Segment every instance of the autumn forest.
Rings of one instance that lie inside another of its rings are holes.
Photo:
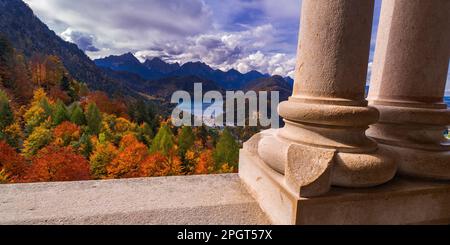
[[[31,57],[27,57],[13,47],[7,38],[0,38],[0,183],[14,183],[48,181],[64,181],[142,177],[236,172],[240,146],[233,130],[202,127],[173,127],[168,117],[158,112],[158,108],[153,104],[141,99],[128,99],[124,96],[111,94],[92,89],[83,81],[79,81],[73,77],[58,56],[35,53]]]

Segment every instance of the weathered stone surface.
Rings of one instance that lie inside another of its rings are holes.
[[[397,178],[392,181],[376,188],[358,189],[334,188],[327,194],[323,196],[309,199],[301,199],[298,206],[299,209],[298,224],[328,224],[351,225],[374,225],[389,224],[393,225],[410,224],[450,224],[450,183],[443,182],[423,181],[417,179]]]
[[[95,181],[0,185],[0,224],[269,224],[268,220],[257,204],[241,184],[240,180],[236,174],[224,175],[194,176]]]
[[[397,166],[392,157],[393,153],[381,147],[376,151],[369,154],[337,153],[334,163],[332,173],[332,184],[336,186],[347,187],[367,187],[376,186],[387,182],[394,178],[397,170]]]
[[[278,131],[274,130],[268,130],[257,134],[260,139],[257,148],[257,153],[265,162],[267,164],[271,167],[276,171],[282,174],[285,174],[285,169],[289,159],[288,154],[291,144],[291,142],[282,139],[276,135]]]
[[[431,179],[446,180],[450,180],[450,151],[431,151],[407,148],[389,145],[385,145],[383,146],[392,150],[395,154],[396,158],[399,163],[399,174],[416,177],[421,177]]]
[[[376,188],[359,189],[334,187],[325,195],[312,198],[301,198],[287,188],[280,174],[263,165],[259,165],[256,156],[245,151],[241,156],[241,178],[246,185],[241,184],[240,180],[236,174],[220,175],[153,178],[97,181],[41,183],[31,184],[0,185],[0,224],[267,224],[271,223],[276,224],[409,224],[450,223],[450,182],[436,182],[399,178]],[[248,188],[270,218],[266,217],[244,186]]]
[[[243,149],[240,151],[239,168],[239,175],[243,182],[248,186],[248,190],[255,199],[263,211],[266,213],[273,224],[295,224],[295,218],[297,211],[297,202],[299,199],[299,192],[295,193],[284,183],[284,176],[267,165],[256,155]]]
[[[296,144],[291,144],[288,153],[288,161],[286,167],[285,182],[291,189],[294,193],[298,193],[302,197],[308,197],[320,195],[328,192],[331,187],[333,166],[334,162],[335,150],[331,149],[319,148]]]

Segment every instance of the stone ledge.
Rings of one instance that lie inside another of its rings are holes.
[[[95,181],[41,183],[0,185],[0,224],[226,224],[269,224],[268,220],[255,201],[246,191],[243,187],[237,174],[230,174],[226,175],[212,175],[132,179]]]
[[[40,183],[26,184],[0,185],[0,224],[202,224],[271,224],[269,220],[243,186],[237,174],[190,176],[96,181]],[[392,182],[376,188],[358,189],[332,188],[331,192],[322,197],[291,199],[291,193],[282,193],[278,187],[273,190],[275,194],[269,195],[271,199],[281,198],[295,209],[297,217],[293,217],[296,224],[406,224],[435,223],[450,224],[450,182],[431,182],[412,179],[397,178]],[[265,183],[264,188],[271,193],[268,183],[275,179],[269,179],[254,169],[255,179],[260,183]]]

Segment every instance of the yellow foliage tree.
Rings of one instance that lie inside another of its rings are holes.
[[[98,179],[102,179],[107,177],[107,171],[106,166],[113,161],[113,159],[117,156],[118,152],[117,148],[112,144],[108,142],[104,143],[99,143],[97,140],[95,144],[95,149],[93,153],[91,155],[89,159],[90,161],[90,168],[91,174],[94,178]]]

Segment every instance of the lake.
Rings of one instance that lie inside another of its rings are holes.
[[[184,103],[180,105],[180,108],[185,111],[189,111],[194,115],[198,117],[202,117],[203,113],[204,109],[205,110],[212,105],[211,104],[201,103],[194,104],[194,103],[191,104],[191,108],[189,108],[189,105]],[[448,106],[450,109],[450,92],[446,92],[446,96],[444,97],[444,101]],[[222,106],[215,106],[214,104],[215,108],[210,108],[215,110],[217,114],[216,115],[223,113],[223,109]],[[196,104],[196,108],[195,106]]]

